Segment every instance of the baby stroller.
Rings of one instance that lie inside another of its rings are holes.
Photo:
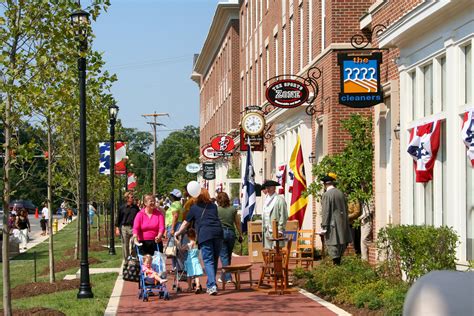
[[[174,260],[171,261],[175,261],[176,265],[173,269],[173,276],[174,274],[173,284],[172,288],[178,293],[182,291],[181,287],[179,285],[179,281],[186,281],[187,277],[186,278],[186,273],[184,270],[184,262],[187,256],[187,252],[181,249],[181,241],[174,237],[170,237],[166,245],[167,250],[165,250],[166,256]],[[171,251],[169,250],[175,248]]]
[[[139,288],[138,298],[144,301],[148,301],[148,297],[151,295],[156,295],[160,299],[169,300],[170,296],[166,286],[166,283],[162,282],[155,284],[155,282],[151,283],[148,281],[143,271],[140,271]],[[155,255],[153,257],[152,265],[152,269],[160,274],[165,280],[166,276],[166,256],[158,251],[155,251]],[[143,264],[143,255],[141,255],[137,245],[136,249],[138,256],[140,264],[140,270]]]

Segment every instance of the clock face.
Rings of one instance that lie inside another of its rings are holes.
[[[243,117],[242,122],[242,127],[245,132],[249,135],[257,135],[263,132],[265,125],[264,119],[260,114],[256,113],[248,113]]]

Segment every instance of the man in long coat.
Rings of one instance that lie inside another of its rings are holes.
[[[284,198],[276,193],[276,186],[281,185],[277,182],[272,180],[267,180],[262,184],[262,189],[266,194],[266,198],[264,202],[262,220],[263,238],[264,244],[264,248],[269,249],[273,249],[274,242],[271,239],[273,235],[272,222],[276,220],[278,227],[278,236],[282,237],[285,229],[288,217],[288,213],[286,201],[285,202]]]
[[[340,190],[335,187],[336,175],[330,173],[321,179],[325,187],[325,192],[322,197],[322,228],[325,233],[325,242],[328,253],[332,259],[334,264],[339,265],[341,261],[341,258],[347,246],[352,240],[348,214],[348,207],[346,197]]]

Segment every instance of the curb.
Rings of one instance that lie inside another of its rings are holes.
[[[300,293],[305,296],[312,300],[317,302],[338,315],[343,316],[349,316],[353,315],[336,306],[313,294],[303,289],[300,289],[299,292]]]
[[[104,314],[106,316],[115,316],[117,313],[124,284],[124,281],[122,277],[122,273],[120,272],[115,283],[112,293],[105,311]]]

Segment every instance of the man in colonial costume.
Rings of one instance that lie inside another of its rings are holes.
[[[283,197],[276,193],[276,186],[280,186],[278,182],[271,180],[267,180],[262,184],[262,189],[266,195],[263,207],[262,226],[263,232],[264,248],[268,249],[272,249],[275,243],[270,239],[273,238],[273,231],[272,224],[273,220],[276,220],[278,228],[278,236],[282,237],[285,229],[288,217],[287,204]]]
[[[336,179],[336,175],[330,172],[329,174],[320,179],[324,183],[325,191],[322,197],[322,228],[325,233],[325,242],[328,253],[332,259],[334,264],[339,265],[341,262],[341,258],[348,244],[352,241],[351,232],[348,215],[348,207],[346,197],[340,190],[335,187]]]

